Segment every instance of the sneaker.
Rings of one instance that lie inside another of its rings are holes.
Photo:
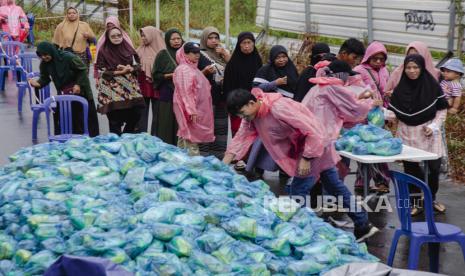
[[[238,171],[241,171],[245,169],[246,168],[246,164],[243,160],[240,160],[234,165],[234,169]]]
[[[354,234],[357,240],[355,241],[358,243],[360,243],[364,241],[372,236],[378,232],[379,232],[379,229],[371,224],[370,222],[368,225],[361,227],[356,227],[354,230]]]
[[[446,209],[446,207],[442,204],[436,201],[435,202],[434,200],[433,205],[434,210],[440,213],[445,213]]]

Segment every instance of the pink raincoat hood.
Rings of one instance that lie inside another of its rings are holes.
[[[440,70],[434,67],[432,56],[426,44],[418,41],[411,42],[406,48],[405,55],[408,51],[411,47],[412,48],[416,49],[421,56],[425,59],[425,64],[426,68],[435,79],[438,80],[440,76]],[[386,91],[392,90],[396,87],[399,82],[401,77],[404,70],[404,66],[405,65],[401,64],[393,71],[388,81]]]
[[[344,123],[356,123],[364,121],[368,113],[372,106],[373,100],[369,99],[363,100],[358,100],[358,95],[367,90],[365,85],[360,86],[361,81],[357,78],[351,80],[356,83],[351,85],[349,80],[344,86],[341,80],[336,78],[323,77],[311,79],[319,84],[314,86],[306,95],[302,102],[315,116],[323,121],[324,129],[331,140],[336,140]]]
[[[370,66],[369,61],[371,57],[377,54],[382,53],[387,57],[387,51],[385,47],[382,43],[375,41],[368,46],[364,57],[361,64],[355,67],[354,70],[359,73],[364,83],[369,86],[371,91],[375,92],[375,99],[379,100],[383,100],[385,108],[389,104],[384,96],[386,90],[386,86],[389,79],[389,72],[384,64],[380,69],[376,70]]]
[[[361,63],[364,64],[368,63],[368,62],[370,58],[371,57],[379,53],[383,53],[387,58],[387,51],[384,45],[381,43],[377,41],[373,41],[367,48],[366,51]]]
[[[211,93],[211,87],[209,81],[197,67],[197,63],[194,63],[188,60],[182,46],[176,53],[176,59],[179,64],[174,72],[173,81],[175,88],[173,99],[173,107],[179,129],[177,135],[193,143],[206,143],[215,141],[213,118],[213,111]],[[193,123],[190,119],[190,115],[197,115],[197,123]]]

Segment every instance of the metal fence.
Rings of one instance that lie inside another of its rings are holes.
[[[455,21],[456,20],[455,7],[450,0],[258,0],[256,23],[267,28],[300,33],[314,31],[323,36],[344,38],[353,37],[370,41],[376,40],[387,44],[404,46],[412,41],[417,40],[425,42],[433,49],[442,51],[451,50],[456,50],[457,40]]]

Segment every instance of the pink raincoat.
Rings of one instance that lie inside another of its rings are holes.
[[[435,67],[432,60],[432,56],[426,44],[418,41],[411,42],[406,48],[406,55],[410,48],[416,49],[421,56],[425,59],[425,64],[426,68],[435,79],[438,80],[440,76],[440,70]],[[401,64],[393,71],[388,81],[385,91],[389,91],[395,88],[399,82],[401,77],[404,70],[404,66],[405,65]]]
[[[18,37],[22,28],[29,29],[29,24],[26,16],[22,8],[16,5],[15,1],[13,0],[10,4],[4,5],[0,7],[0,19],[1,23],[2,31],[7,32],[13,37]]]
[[[354,70],[360,74],[365,84],[370,86],[371,90],[375,92],[374,98],[380,100],[384,98],[384,94],[385,90],[389,77],[389,72],[385,65],[378,70],[372,68],[369,63],[371,57],[377,54],[382,53],[387,57],[387,51],[383,44],[375,41],[368,46],[361,64],[355,67]],[[388,102],[384,102],[386,108],[387,106]]]
[[[266,149],[273,159],[289,176],[297,176],[298,163],[301,157],[312,158],[310,175],[314,176],[318,176],[320,172],[333,167],[339,161],[339,157],[329,139],[324,134],[323,127],[312,113],[300,103],[296,102],[277,93],[266,93],[255,87],[252,91],[253,95],[261,102],[260,108],[255,118],[250,122],[246,120],[242,120],[241,126],[227,149],[227,153],[234,154],[236,160],[242,160],[257,137],[260,137]]]
[[[211,91],[211,87],[208,80],[201,71],[197,69],[198,63],[193,63],[187,59],[182,46],[176,53],[176,60],[178,65],[174,72],[173,81],[175,88],[173,98],[173,107],[177,122],[179,127],[177,135],[193,143],[206,143],[215,141],[214,131]],[[197,115],[197,122],[194,123],[190,121],[190,115]]]
[[[332,77],[322,77],[309,79],[316,84],[309,92],[301,103],[306,106],[315,116],[323,121],[324,130],[331,140],[336,140],[339,136],[340,131],[344,123],[356,123],[364,121],[369,111],[372,107],[373,99],[368,99],[358,100],[357,95],[367,90],[365,85],[360,86],[360,76],[350,77],[346,84],[340,79]]]

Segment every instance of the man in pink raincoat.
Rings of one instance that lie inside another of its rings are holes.
[[[352,195],[342,181],[340,181],[335,166],[339,159],[331,140],[326,134],[323,127],[317,120],[313,113],[300,103],[284,97],[278,93],[265,93],[256,87],[252,92],[241,89],[234,90],[228,95],[227,104],[229,113],[240,116],[244,119],[237,133],[228,147],[223,161],[227,164],[234,160],[239,160],[244,157],[257,137],[261,138],[265,147],[275,162],[289,175],[293,177],[292,183],[285,188],[290,196],[298,196],[305,198],[315,183],[316,177],[320,176],[326,190],[333,196],[342,196],[344,208],[350,208],[350,199]],[[354,212],[353,210],[348,212],[356,227],[354,233],[360,242],[378,231],[376,227],[372,226],[368,221],[366,212]]]
[[[214,130],[212,100],[210,90],[211,89],[209,81],[197,67],[198,61],[200,57],[200,48],[196,43],[188,42],[176,52],[176,60],[178,65],[174,72],[173,81],[175,87],[173,99],[173,107],[178,126],[178,147],[186,149],[190,155],[199,155],[199,143],[207,143],[215,141]]]
[[[29,24],[26,16],[22,8],[16,5],[15,0],[7,0],[6,5],[0,6],[0,19],[2,30],[3,31],[8,33],[12,36],[14,40],[23,42],[27,35],[29,28]]]
[[[317,85],[312,88],[302,101],[303,104],[314,113],[316,117],[325,119],[325,131],[333,142],[337,139],[343,126],[349,128],[358,123],[365,121],[368,113],[374,106],[382,104],[381,100],[373,100],[370,98],[372,94],[370,87],[365,85],[360,75],[352,70],[349,64],[340,60],[336,60],[330,63],[321,61],[318,65],[317,77],[309,80]],[[338,165],[339,173],[342,180],[349,172],[350,159],[344,157]]]

